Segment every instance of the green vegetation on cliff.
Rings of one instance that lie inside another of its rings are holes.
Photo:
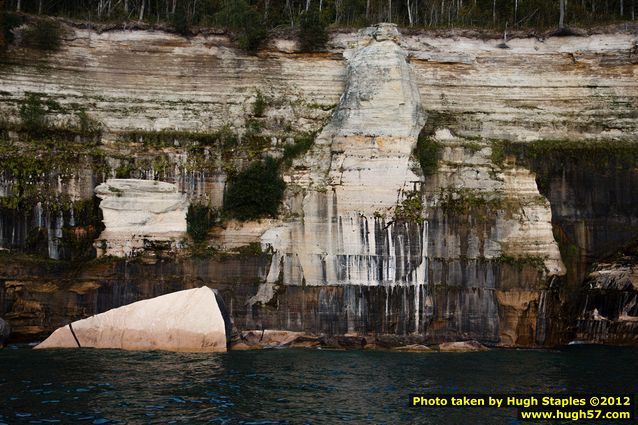
[[[629,170],[635,168],[638,163],[638,142],[628,141],[585,141],[563,140],[540,140],[535,142],[523,143],[504,141],[497,141],[492,144],[492,161],[498,165],[502,165],[508,156],[516,159],[517,162],[531,168],[537,175],[536,180],[541,193],[548,193],[551,176],[562,174],[561,170],[566,167],[586,169],[601,176],[608,175],[616,170],[623,169]]]
[[[17,114],[20,119],[17,123],[4,120],[0,118],[0,137],[4,140],[8,139],[7,130],[17,133],[17,138],[23,141],[47,141],[53,143],[65,141],[73,142],[79,139],[85,143],[96,144],[101,136],[102,125],[88,114],[86,108],[75,103],[64,106],[49,97],[46,93],[26,92],[24,98],[17,101]],[[55,120],[51,118],[57,115],[65,115],[65,120]]]
[[[494,216],[498,211],[507,207],[506,203],[504,199],[494,194],[484,193],[478,190],[458,188],[441,189],[438,196],[439,207],[448,214],[460,215],[465,214],[472,213],[474,217],[483,219]]]
[[[236,174],[229,177],[228,185],[224,203],[224,213],[228,216],[242,220],[247,220],[268,217],[276,217],[285,189],[285,184],[280,175],[278,162],[271,158],[267,158],[264,160],[255,162],[245,169]]]
[[[316,137],[316,133],[312,132],[308,133],[302,133],[295,135],[293,144],[287,144],[284,148],[283,156],[282,160],[284,165],[288,167],[292,165],[292,160],[301,156],[305,154],[312,146]]]
[[[62,184],[77,176],[77,172],[82,165],[90,167],[94,173],[99,175],[108,168],[103,155],[93,148],[78,144],[49,141],[33,144],[25,144],[0,141],[0,162],[2,166],[0,172],[8,183],[6,195],[0,198],[0,205],[6,208],[17,209],[31,208],[35,203],[40,202],[50,208],[57,208],[68,205],[70,201],[67,196],[58,192],[57,188]]]
[[[421,132],[418,138],[416,147],[413,153],[420,165],[424,176],[428,176],[432,175],[436,172],[443,147],[442,144]]]
[[[394,216],[394,220],[400,222],[415,223],[422,224],[425,220],[423,213],[424,207],[421,193],[417,191],[412,191],[407,193],[405,199],[395,209]]]
[[[130,131],[120,135],[119,139],[123,141],[142,143],[147,147],[155,148],[190,145],[207,146],[221,146],[225,148],[231,148],[237,146],[239,139],[236,134],[229,126],[225,126],[216,131],[208,132],[196,132],[176,130],[145,131],[145,130]]]
[[[187,225],[187,231],[196,243],[204,241],[207,237],[209,228],[215,223],[217,214],[215,210],[206,205],[195,204],[191,204],[188,209],[186,217]]]
[[[30,24],[22,33],[22,44],[28,47],[44,51],[57,51],[61,46],[63,31],[61,25],[56,21],[49,19],[39,19]]]
[[[638,163],[638,142],[622,141],[594,141],[554,140],[541,140],[530,143],[500,142],[501,148],[505,154],[514,155],[519,161],[532,162],[540,161],[561,164],[567,162],[577,162],[601,170],[625,164],[629,165]]]

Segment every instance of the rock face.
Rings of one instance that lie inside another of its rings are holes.
[[[185,290],[138,302],[102,313],[57,329],[52,335],[36,347],[37,349],[90,347],[97,348],[113,348],[131,350],[159,350],[189,352],[211,352],[226,351],[226,326],[214,291],[207,287],[197,289]]]
[[[539,193],[531,172],[514,166],[496,168],[490,163],[491,147],[485,143],[472,152],[462,146],[469,142],[442,129],[430,137],[444,147],[436,179],[424,179],[412,154],[425,119],[414,73],[395,27],[385,24],[361,31],[359,38],[344,54],[348,62],[346,89],[331,121],[318,136],[314,147],[289,175],[289,205],[294,216],[301,217],[264,232],[262,246],[275,250],[266,282],[249,302],[263,326],[282,327],[265,306],[274,303],[291,303],[292,287],[302,287],[305,294],[312,290],[321,310],[324,303],[336,302],[339,307],[328,313],[325,321],[309,324],[306,317],[313,315],[302,306],[285,328],[327,333],[392,334],[427,334],[432,341],[470,337],[504,345],[543,344],[547,337],[542,329],[543,313],[537,310],[545,281],[565,272],[552,231],[549,204]],[[526,270],[502,265],[504,258],[525,263],[530,259],[538,259],[538,265],[529,264]],[[481,210],[470,211],[476,202]]]
[[[0,348],[2,348],[6,343],[11,333],[11,329],[8,323],[1,318],[0,319]]]
[[[188,202],[183,194],[179,193],[175,185],[165,182],[134,179],[110,179],[94,188],[96,195],[103,200],[99,205],[103,213],[105,229],[97,241],[98,255],[126,256],[145,249],[152,249],[154,244],[158,245],[165,244],[173,245],[178,244],[180,239],[185,237],[187,228],[186,217]]]
[[[304,281],[308,285],[338,284],[373,285],[405,279],[416,270],[396,270],[398,258],[384,253],[387,247],[383,240],[376,240],[375,214],[388,214],[419,179],[410,169],[410,155],[416,143],[416,138],[424,120],[420,99],[405,53],[396,43],[398,32],[395,26],[389,24],[361,32],[361,39],[343,55],[348,59],[347,85],[341,101],[331,121],[317,137],[314,148],[296,167],[307,172],[294,172],[288,177],[292,194],[302,190],[300,206],[292,206],[292,213],[301,215],[303,220],[265,232],[261,243],[274,247],[276,253],[267,283],[273,284],[279,277],[280,270],[284,270],[283,283],[297,285]]]
[[[458,135],[523,141],[546,140],[633,140],[638,130],[634,106],[638,95],[638,87],[635,82],[636,50],[637,36],[629,31],[625,33],[599,34],[582,37],[531,37],[508,40],[508,49],[498,48],[499,40],[484,40],[459,37],[406,36],[402,44],[410,54],[426,109],[436,113],[437,125],[451,127]]]
[[[526,38],[507,41],[510,49],[498,49],[499,40],[440,37],[423,33],[402,36],[389,24],[353,33],[334,34],[324,54],[302,54],[290,40],[275,40],[260,55],[249,56],[234,48],[226,36],[181,37],[156,31],[108,31],[99,34],[73,27],[60,52],[43,55],[17,46],[0,56],[0,110],[7,119],[0,135],[7,148],[0,151],[0,247],[12,251],[0,257],[0,312],[20,338],[31,339],[63,324],[136,301],[203,284],[218,288],[240,330],[265,329],[327,336],[324,341],[349,338],[393,346],[473,340],[492,345],[519,346],[551,345],[577,339],[635,344],[635,331],[625,326],[601,328],[599,319],[634,316],[631,291],[581,288],[591,264],[638,237],[638,149],[630,143],[637,135],[636,34],[622,33],[572,37]],[[296,131],[317,133],[312,149],[283,167],[288,188],[279,218],[241,223],[230,221],[211,230],[205,255],[160,257],[144,263],[110,258],[84,263],[45,262],[42,257],[72,261],[90,248],[101,229],[101,210],[107,227],[95,245],[100,254],[126,255],[175,248],[177,221],[157,218],[178,215],[165,196],[180,204],[179,194],[158,191],[142,197],[132,191],[125,201],[104,185],[102,205],[92,199],[95,186],[119,175],[171,183],[191,202],[221,209],[228,178],[266,154],[280,159],[299,137]],[[102,134],[92,138],[76,133],[52,150],[21,135],[19,110],[29,92],[40,95],[50,123],[77,122],[82,111],[101,123]],[[413,151],[420,133],[430,142],[429,170],[424,171]],[[552,146],[571,141],[580,146],[591,146],[589,160],[571,145],[552,153]],[[164,212],[147,216],[150,227],[139,216],[152,204]],[[502,148],[504,141],[520,143],[522,155]],[[258,89],[266,105],[259,114],[255,107]],[[540,153],[527,150],[537,142],[546,142]],[[15,257],[12,252],[38,254],[36,258]]]
[[[627,345],[632,344],[638,344],[638,255],[638,251],[635,245],[628,250],[632,251],[630,255],[621,255],[611,261],[600,262],[593,272],[589,274],[582,286],[576,326],[575,342]]]
[[[275,40],[266,55],[248,55],[234,48],[228,37],[215,35],[187,38],[158,31],[115,30],[98,33],[82,28],[70,28],[61,52],[45,55],[16,47],[0,58],[0,108],[8,118],[16,119],[16,106],[25,92],[45,93],[64,107],[51,113],[65,119],[64,112],[90,101],[90,114],[102,122],[112,141],[123,131],[174,129],[200,131],[221,128],[224,124],[243,125],[244,111],[254,100],[256,88],[278,99],[285,97],[299,102],[278,112],[281,117],[293,115],[298,126],[312,128],[312,122],[328,115],[319,108],[305,108],[302,104],[328,107],[338,102],[346,83],[346,65],[341,54],[360,37],[356,32],[335,34],[329,44],[329,54],[294,54],[294,43],[289,40]],[[410,58],[424,109],[434,115],[431,120],[464,136],[528,140],[598,139],[633,138],[638,131],[633,106],[638,94],[638,87],[635,82],[636,35],[628,32],[577,37],[531,37],[508,40],[509,50],[496,47],[502,40],[443,36],[432,34],[404,35],[397,41]]]

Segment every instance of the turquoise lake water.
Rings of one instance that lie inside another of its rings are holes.
[[[143,424],[194,423],[243,424],[368,424],[414,423],[419,424],[517,424],[515,409],[408,408],[408,394],[418,392],[441,393],[638,393],[638,348],[574,346],[559,350],[497,350],[475,353],[404,353],[357,351],[295,350],[290,349],[204,354],[188,354],[157,352],[132,352],[90,349],[34,351],[26,347],[10,347],[0,351],[0,424],[59,423],[105,424],[110,423]],[[592,424],[606,423],[601,421],[588,421]]]

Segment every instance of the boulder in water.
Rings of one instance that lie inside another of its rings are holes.
[[[470,341],[463,341],[447,342],[439,344],[439,350],[443,352],[465,352],[484,351],[488,351],[489,349],[480,343],[471,339]]]
[[[74,322],[58,329],[35,349],[54,348],[76,348],[80,347],[109,348],[132,350],[159,350],[185,352],[213,352],[226,351],[226,325],[215,292],[206,286],[196,289],[184,290],[146,300],[140,301]]]
[[[432,349],[424,345],[418,344],[409,344],[411,345],[406,345],[398,347],[393,348],[394,351],[407,352],[430,352],[433,350]]]

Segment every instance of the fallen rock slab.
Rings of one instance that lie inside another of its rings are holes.
[[[393,351],[408,352],[429,352],[433,351],[431,348],[424,345],[418,344],[413,344],[409,345],[401,346],[393,348]]]
[[[231,349],[236,350],[261,349],[268,348],[289,347],[293,346],[298,347],[302,347],[304,342],[307,338],[303,332],[298,332],[278,330],[249,330],[241,332],[237,341],[233,342]],[[293,345],[298,341],[301,345]]]
[[[439,344],[439,351],[446,352],[469,352],[484,351],[488,351],[489,349],[480,343],[472,340],[473,341],[465,341],[447,342]]]
[[[109,348],[132,350],[160,350],[182,352],[226,352],[226,325],[214,291],[206,286],[196,289],[184,290],[123,306],[67,325],[58,329],[35,349],[56,348],[76,348],[80,347]]]

